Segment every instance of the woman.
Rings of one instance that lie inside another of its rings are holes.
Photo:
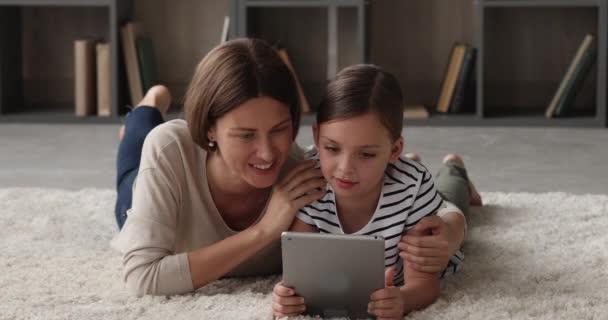
[[[300,114],[293,78],[274,50],[262,40],[237,39],[216,47],[199,64],[188,89],[184,104],[186,120],[175,120],[163,124],[163,114],[168,107],[170,96],[164,87],[153,88],[127,118],[118,154],[117,174],[118,196],[116,208],[117,222],[123,228],[112,244],[122,252],[126,284],[138,294],[172,294],[192,291],[224,276],[279,274],[281,265],[279,243],[280,233],[288,229],[298,209],[322,196],[321,188],[326,184],[313,161],[298,163],[298,151],[292,145],[298,131]],[[440,240],[452,241],[449,232],[443,232]],[[440,226],[460,227],[447,221],[439,221]]]

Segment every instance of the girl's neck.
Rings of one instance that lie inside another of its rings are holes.
[[[363,196],[360,195],[356,197],[341,197],[336,193],[336,204],[339,218],[344,232],[347,233],[353,233],[358,231],[368,224],[375,212],[379,201],[382,189],[382,181],[378,186]]]

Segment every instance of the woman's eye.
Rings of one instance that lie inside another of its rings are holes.
[[[363,152],[362,154],[361,152],[361,157],[366,158],[374,158],[376,155],[372,153]]]
[[[282,127],[274,130],[270,133],[274,134],[278,134],[286,132],[286,131],[288,127],[286,126],[287,127]]]
[[[338,152],[338,148],[331,146],[325,146],[324,149],[330,152],[334,152],[332,153]]]
[[[240,133],[239,138],[246,140],[250,140],[254,138],[254,134],[252,133],[243,133],[245,134],[241,134]]]

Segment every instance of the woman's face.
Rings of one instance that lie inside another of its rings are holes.
[[[393,142],[387,130],[374,113],[368,113],[354,118],[325,122],[315,129],[315,140],[319,150],[320,162],[322,173],[338,196],[346,198],[355,197],[359,199],[364,199],[368,196],[376,194],[383,180],[385,170],[389,162],[395,162],[401,153],[403,143],[401,138]]]
[[[237,179],[255,188],[266,188],[272,186],[277,179],[281,168],[288,156],[293,139],[293,132],[292,119],[288,107],[284,104],[269,97],[258,97],[249,100],[220,118],[209,132],[209,138],[217,143],[218,148],[217,152],[223,161],[227,170],[226,179]]]

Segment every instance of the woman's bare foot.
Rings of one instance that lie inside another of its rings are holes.
[[[417,162],[421,162],[421,160],[420,156],[416,153],[406,153],[404,156],[407,158],[414,160]]]
[[[140,102],[135,108],[142,106],[156,107],[161,113],[164,119],[165,118],[170,107],[171,103],[171,95],[167,87],[163,85],[157,85],[150,88],[146,93],[146,94]],[[119,130],[119,139],[122,140],[124,136],[125,130],[124,124]]]
[[[469,203],[473,206],[479,206],[483,205],[483,204],[481,196],[471,181],[469,181],[469,188],[470,194]],[[445,163],[451,160],[455,162],[464,169],[465,167],[463,159],[458,155],[456,154],[449,154],[444,157],[443,162],[444,163]]]

